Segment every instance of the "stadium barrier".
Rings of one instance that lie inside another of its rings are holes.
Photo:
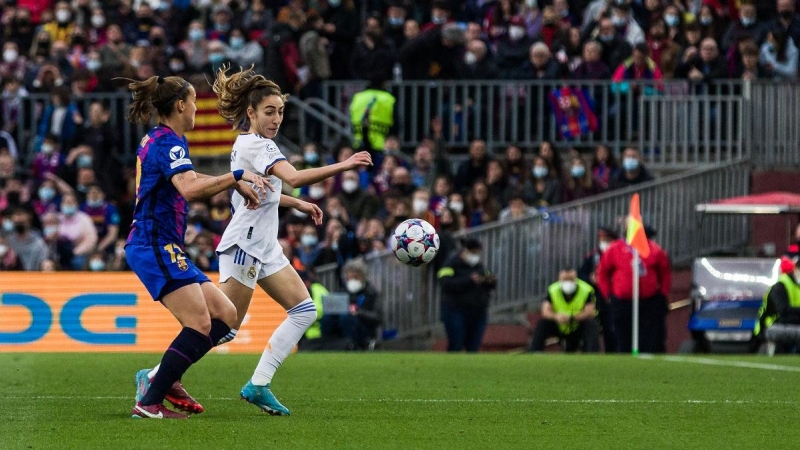
[[[17,272],[3,277],[0,289],[0,352],[163,352],[180,329],[180,325],[160,303],[154,302],[133,272],[105,273],[37,273]],[[261,353],[273,331],[286,316],[285,311],[260,290],[256,290],[245,322],[234,341],[212,350],[219,353]],[[217,274],[208,274],[212,280],[218,280]]]
[[[538,306],[549,284],[556,280],[560,269],[568,267],[578,268],[587,253],[596,246],[596,227],[609,226],[622,231],[632,192],[640,192],[643,221],[657,230],[655,241],[667,251],[673,263],[684,263],[699,255],[739,248],[748,241],[748,223],[746,217],[724,216],[703,216],[695,211],[695,204],[748,193],[750,165],[743,161],[696,169],[637,186],[557,206],[524,218],[505,223],[495,223],[471,229],[459,236],[469,235],[483,242],[484,265],[498,277],[498,286],[489,306],[492,313],[521,311]],[[369,279],[381,294],[380,300],[384,316],[384,329],[400,337],[421,337],[439,329],[440,292],[432,267],[415,268],[401,264],[389,250],[378,255],[367,257]],[[327,286],[338,286],[336,267],[319,268],[317,273],[320,281]]]
[[[428,135],[431,118],[443,117],[445,140],[450,147],[466,147],[472,138],[480,137],[495,152],[510,144],[533,149],[546,139],[561,147],[589,147],[602,143],[619,152],[628,144],[641,148],[645,164],[654,169],[686,169],[696,165],[735,161],[752,157],[757,164],[775,167],[800,164],[800,152],[797,147],[800,130],[800,84],[763,81],[722,80],[711,84],[695,84],[680,80],[614,83],[608,80],[586,81],[481,81],[448,80],[444,81],[407,81],[388,87],[397,98],[399,134],[405,147],[415,146]],[[349,105],[352,96],[367,87],[364,81],[329,81],[324,83],[323,100],[291,98],[288,108],[296,108],[301,146],[308,139],[310,127],[318,127],[329,143],[348,137]],[[217,113],[213,98],[199,104],[199,127],[190,136],[193,157],[211,158],[222,169],[226,169],[230,143],[235,136]],[[117,152],[119,158],[130,161],[146,127],[130,125],[124,117],[132,97],[126,92],[89,93],[73,100],[87,121],[90,102],[100,100],[109,106],[110,123],[120,139]],[[39,148],[37,136],[42,112],[51,99],[48,94],[30,94],[25,97],[4,100],[4,102],[18,101],[19,113],[14,137],[24,162],[30,163]],[[281,144],[291,152],[299,149],[284,139]]]
[[[772,164],[800,164],[797,142],[800,85],[793,83],[753,82],[732,79],[706,84],[697,84],[682,80],[614,83],[608,80],[506,81],[477,81],[455,80],[433,81],[405,81],[387,88],[396,96],[401,142],[408,146],[416,145],[429,135],[431,118],[443,117],[445,141],[450,147],[466,147],[473,138],[482,138],[494,152],[512,144],[525,148],[535,148],[545,139],[561,147],[590,147],[602,143],[619,152],[628,145],[642,149],[644,163],[654,169],[687,169],[696,165],[737,161],[750,156],[754,144],[760,158]],[[349,117],[348,108],[352,97],[367,86],[364,81],[327,81],[323,90],[323,100]],[[323,122],[324,136],[337,132]]]

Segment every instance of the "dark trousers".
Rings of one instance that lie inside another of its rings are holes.
[[[372,329],[364,324],[357,316],[349,314],[332,315],[323,315],[320,322],[322,336],[326,338],[343,337],[348,338],[352,343],[355,348],[362,349],[367,348],[369,340],[372,335]]]
[[[639,351],[643,353],[665,353],[667,301],[661,293],[648,298],[641,299],[639,303]],[[617,342],[617,351],[625,353],[630,353],[632,349],[632,301],[618,299],[611,296],[611,308],[613,325]]]
[[[551,336],[557,336],[565,345],[565,351],[569,352],[573,352],[580,348],[582,352],[599,352],[599,328],[595,319],[593,318],[580,322],[577,329],[571,333],[567,334],[562,334],[556,321],[542,318],[538,321],[534,331],[531,347],[531,351],[543,351],[545,346],[546,339]]]
[[[597,319],[601,327],[605,353],[617,352],[617,347],[616,337],[614,333],[611,309],[611,305],[598,295],[596,303],[597,313]]]
[[[478,352],[486,326],[487,318],[486,310],[472,311],[459,309],[449,304],[443,303],[441,309],[442,320],[444,323],[447,335],[448,343],[447,352],[457,352],[464,349],[468,352]]]

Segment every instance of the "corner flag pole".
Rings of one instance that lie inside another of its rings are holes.
[[[634,248],[631,248],[633,257],[632,260],[633,283],[632,298],[632,356],[638,356],[639,352],[639,272],[640,260],[638,251]]]

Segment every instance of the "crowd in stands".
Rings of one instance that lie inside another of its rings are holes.
[[[0,22],[3,49],[0,71],[2,94],[0,145],[0,270],[125,270],[124,242],[130,223],[136,176],[132,156],[123,151],[118,132],[109,125],[109,106],[101,101],[85,104],[86,93],[122,91],[126,85],[114,77],[141,79],[156,75],[180,75],[202,92],[209,89],[207,79],[224,64],[250,66],[279,83],[286,92],[302,97],[319,96],[323,80],[426,79],[683,79],[705,81],[723,78],[796,78],[800,24],[793,0],[762,2],[707,0],[582,0],[526,1],[294,0],[129,0],[93,1],[16,0],[2,2]],[[413,150],[413,159],[398,158],[403,143],[389,136],[380,163],[370,170],[349,172],[295,193],[323,206],[326,221],[317,229],[297,211],[287,211],[281,228],[286,250],[297,266],[314,267],[385,249],[388,232],[408,217],[420,217],[447,231],[520,217],[532,211],[652,179],[635,148],[624,149],[619,158],[601,144],[589,156],[545,142],[531,150],[512,145],[491,156],[482,140],[470,142],[467,160],[451,172],[439,119],[432,120],[429,137]],[[218,262],[214,248],[231,215],[227,192],[206,201],[191,203],[186,252],[202,270],[216,270]],[[347,158],[355,150],[345,144],[330,149],[326,144],[308,144],[289,161],[300,169]],[[23,112],[21,99],[34,92],[50,95],[35,112],[37,122],[29,142],[14,142]],[[19,148],[30,148],[36,156],[25,161]]]

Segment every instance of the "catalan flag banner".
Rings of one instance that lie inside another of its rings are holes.
[[[631,198],[629,215],[627,222],[627,229],[626,242],[638,252],[641,258],[648,258],[650,250],[644,228],[640,211],[640,199],[638,193],[634,193]]]
[[[219,115],[217,108],[217,98],[212,94],[198,94],[197,101],[197,110],[194,129],[186,133],[192,156],[208,157],[228,155],[231,151],[232,145],[238,134],[236,130]]]

